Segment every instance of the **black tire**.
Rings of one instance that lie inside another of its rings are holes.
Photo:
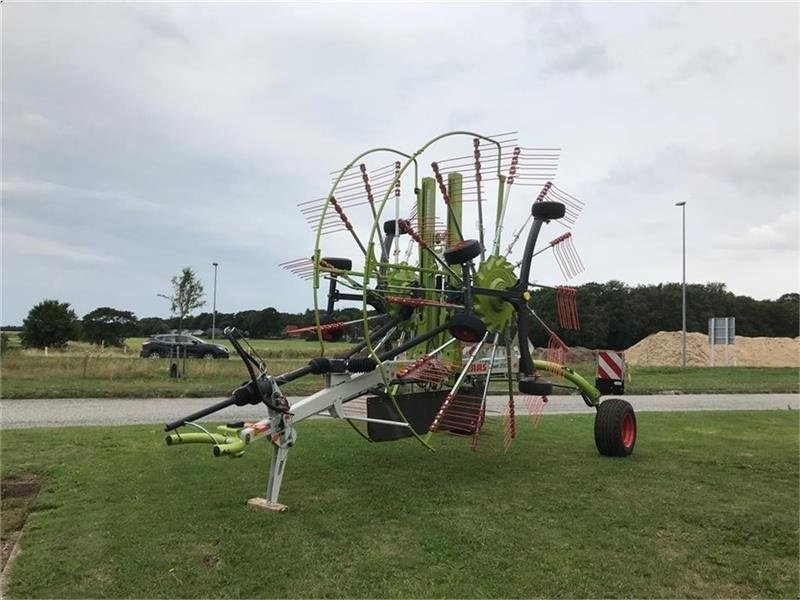
[[[465,263],[480,255],[481,251],[480,241],[474,240],[464,240],[444,250],[443,256],[448,265],[455,265]]]
[[[347,258],[324,257],[319,260],[322,266],[326,264],[335,269],[343,271],[348,271],[352,270],[352,260]]]
[[[396,227],[395,228],[396,222],[393,218],[392,220],[388,220],[383,223],[383,230],[386,235],[395,235]],[[407,233],[404,227],[401,224],[400,229],[400,235]]]
[[[148,358],[153,359],[162,358],[161,352],[157,351],[151,351],[147,356]]]
[[[527,378],[519,380],[518,388],[521,393],[533,396],[547,396],[551,395],[553,391],[553,387],[552,383],[537,377],[535,378]]]
[[[206,352],[206,353],[202,355],[202,358],[208,360],[212,360],[216,358],[214,354],[210,352]]]
[[[560,219],[565,216],[565,206],[563,203],[550,201],[539,201],[532,204],[532,216],[536,219],[545,220],[547,221]]]
[[[452,317],[448,323],[447,328],[451,335],[462,342],[473,343],[480,341],[486,333],[486,326],[478,317],[468,314],[460,314]]]
[[[601,402],[596,413],[594,430],[596,446],[600,454],[607,456],[629,456],[633,451],[636,440],[637,429],[635,413],[630,403],[621,399],[612,398]]]

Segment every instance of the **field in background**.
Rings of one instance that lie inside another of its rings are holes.
[[[116,357],[83,355],[25,356],[10,354],[0,362],[1,398],[135,397],[225,397],[248,376],[239,358],[211,361],[187,359],[185,379],[177,380],[169,378],[169,361],[165,359],[128,359]],[[677,393],[792,393],[800,391],[797,368],[702,368],[638,367],[631,370],[631,378],[626,384],[626,394]],[[294,395],[313,393],[323,386],[323,377],[308,376],[285,386],[284,392]],[[278,374],[307,364],[309,358],[266,358],[269,373]],[[572,366],[590,381],[594,379],[594,364],[581,364]],[[495,388],[501,394],[506,387],[498,383]]]
[[[67,351],[50,351],[46,357],[43,351],[14,349],[5,355],[0,363],[0,397],[7,398],[130,397],[225,397],[247,377],[243,364],[234,354],[230,359],[214,360],[187,359],[185,379],[181,380],[169,379],[169,361],[165,359],[144,359],[137,356],[144,338],[133,338],[128,341],[128,351],[116,348],[102,349],[83,343],[71,343]],[[740,367],[692,368],[668,367],[629,367],[630,379],[626,383],[626,392],[630,394],[670,393],[757,393],[762,392],[791,393],[800,392],[800,381],[797,368]],[[302,340],[250,340],[254,347],[266,361],[270,373],[277,374],[305,365],[310,357],[318,356],[319,344]],[[297,395],[312,393],[323,386],[323,377],[308,376],[285,387],[287,393]],[[595,364],[584,363],[569,365],[590,381],[594,380]],[[342,342],[325,346],[331,354],[346,349],[349,344]]]
[[[291,508],[287,514],[268,514],[245,509],[244,500],[264,492],[266,454],[263,445],[250,449],[241,460],[215,459],[207,446],[164,447],[162,432],[152,427],[74,428],[2,433],[3,476],[40,475],[43,489],[33,505],[21,553],[12,568],[9,597],[787,597],[798,593],[798,469],[796,416],[795,412],[640,414],[640,438],[630,459],[601,458],[593,447],[591,415],[545,416],[537,429],[520,418],[520,434],[508,454],[502,454],[502,430],[481,438],[481,452],[471,453],[463,439],[438,434],[435,439],[438,452],[431,453],[412,441],[367,445],[343,423],[302,422],[284,480],[282,499]]]
[[[249,343],[265,358],[285,358],[310,357],[317,356],[319,352],[319,342],[297,339],[248,339]],[[48,350],[48,356],[72,356],[81,355],[117,357],[138,358],[143,342],[148,338],[139,337],[127,339],[124,347],[101,347],[84,342],[70,342],[64,350]],[[13,332],[9,334],[11,350],[26,356],[45,356],[44,350],[32,349],[21,349],[19,341],[19,335]],[[334,351],[346,349],[349,344],[341,342],[325,345]],[[225,346],[233,353],[233,349],[226,339],[217,338],[212,342]],[[212,343],[211,337],[201,337],[207,342]]]

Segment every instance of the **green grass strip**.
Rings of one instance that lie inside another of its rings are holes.
[[[520,417],[518,438],[507,455],[502,453],[502,420],[489,420],[477,454],[468,450],[469,440],[440,435],[435,455],[410,440],[386,444],[365,444],[342,423],[303,422],[289,460],[281,500],[291,508],[287,514],[269,514],[245,509],[245,499],[264,493],[267,448],[254,446],[240,460],[214,459],[208,446],[164,447],[162,431],[152,426],[3,431],[2,476],[32,472],[42,476],[42,490],[34,504],[20,555],[13,567],[9,597],[155,598],[234,597],[796,597],[798,590],[798,420],[796,412],[639,414],[639,441],[630,459],[600,458],[593,445],[591,415],[546,416],[536,430]]]

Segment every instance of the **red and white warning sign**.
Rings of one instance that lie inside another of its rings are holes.
[[[613,351],[598,351],[597,366],[597,379],[624,380],[625,368],[624,353]]]

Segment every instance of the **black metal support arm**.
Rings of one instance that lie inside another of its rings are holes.
[[[262,377],[255,382],[246,382],[234,391],[231,397],[179,419],[165,425],[165,431],[169,432],[189,423],[210,415],[230,406],[244,406],[248,404],[258,404],[264,401],[264,397],[270,397],[272,393],[272,384],[270,380]],[[286,412],[281,408],[274,406],[270,403],[269,406],[280,412]]]
[[[545,221],[541,219],[535,218],[529,233],[524,251],[519,278],[512,290],[521,296],[512,301],[517,313],[517,330],[520,355],[519,368],[521,373],[525,375],[531,375],[534,371],[533,363],[528,344],[528,340],[530,336],[530,320],[527,310],[527,300],[520,295],[527,291],[536,243],[542,226]]]

